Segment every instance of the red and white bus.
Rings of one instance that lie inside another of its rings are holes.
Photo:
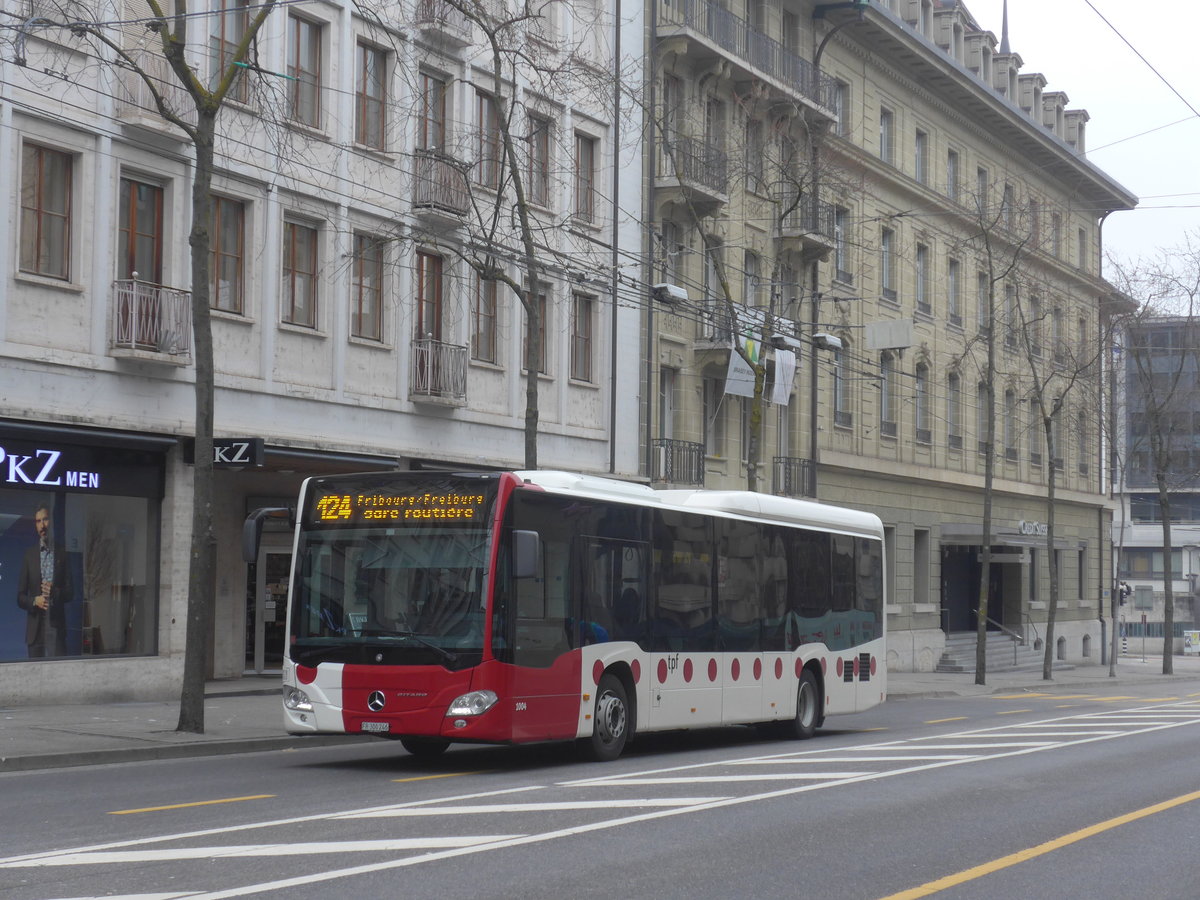
[[[435,755],[454,742],[513,743],[578,739],[596,759],[615,759],[636,732],[775,723],[780,731],[807,739],[828,715],[865,710],[886,698],[883,528],[876,515],[750,492],[659,490],[609,479],[552,471],[501,473],[383,473],[309,478],[300,495],[290,589],[283,682],[286,729],[293,733],[363,733],[396,738],[415,755]]]

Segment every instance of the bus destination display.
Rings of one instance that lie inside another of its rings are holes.
[[[456,521],[461,522],[477,522],[483,519],[485,496],[481,494],[461,493],[450,491],[429,491],[413,494],[383,491],[367,492],[328,493],[317,497],[313,509],[313,518],[317,524],[340,524],[362,522],[419,523]]]

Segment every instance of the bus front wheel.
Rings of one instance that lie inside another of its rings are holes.
[[[402,736],[399,741],[406,751],[416,757],[423,759],[433,759],[445,752],[449,745],[449,741],[443,739],[417,736]]]
[[[808,739],[812,737],[821,718],[821,699],[817,678],[806,668],[801,675],[797,691],[797,701],[795,718],[790,728],[791,736],[797,739]]]
[[[586,746],[589,756],[596,761],[612,761],[620,756],[628,739],[631,725],[626,690],[621,680],[611,673],[605,673],[597,686],[592,735]]]

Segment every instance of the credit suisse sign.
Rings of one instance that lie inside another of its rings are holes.
[[[1018,524],[1018,530],[1021,535],[1045,537],[1048,533],[1048,524],[1034,521],[1021,520]]]

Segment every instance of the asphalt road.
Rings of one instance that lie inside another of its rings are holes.
[[[457,748],[434,764],[420,763],[389,743],[0,775],[6,825],[0,832],[0,899],[105,897],[336,897],[536,898],[917,897],[1195,898],[1195,839],[1200,809],[1194,750],[1200,737],[1200,681],[1114,690],[1015,692],[1010,695],[899,701],[858,716],[837,719],[812,742],[776,741],[745,728],[649,737],[614,764],[581,763],[569,747]]]

